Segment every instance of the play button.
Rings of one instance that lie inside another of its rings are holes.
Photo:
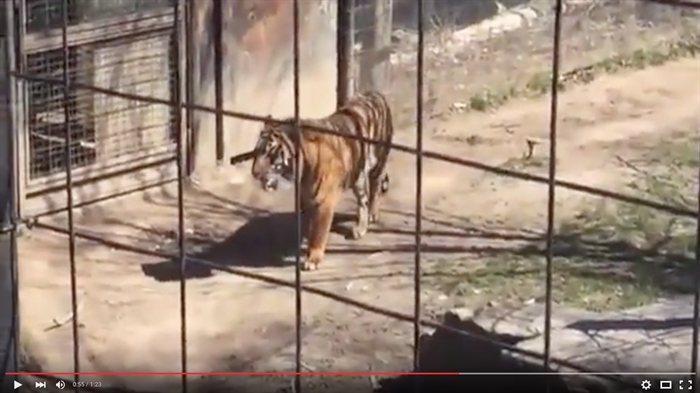
[[[14,381],[14,389],[16,389],[22,386],[22,384],[16,381]]]

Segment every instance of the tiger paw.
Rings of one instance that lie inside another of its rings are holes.
[[[306,271],[311,271],[318,270],[318,266],[321,262],[323,254],[317,250],[310,250],[305,259],[301,267],[301,270]]]
[[[362,238],[367,232],[368,231],[367,226],[363,226],[357,225],[352,228],[351,234],[351,238],[352,240],[356,240]]]
[[[301,269],[303,271],[313,271],[318,270],[318,263],[307,260],[302,264]]]

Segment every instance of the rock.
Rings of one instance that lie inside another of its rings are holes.
[[[686,297],[673,300],[664,300],[656,304],[626,311],[598,313],[557,306],[551,321],[551,357],[582,366],[587,369],[611,371],[657,372],[688,372],[690,367],[692,334],[691,304]],[[544,352],[544,304],[534,304],[514,309],[499,308],[476,311],[466,308],[450,310],[445,316],[445,324],[451,327],[462,329],[479,336],[504,343],[510,343],[520,349],[540,353]]]

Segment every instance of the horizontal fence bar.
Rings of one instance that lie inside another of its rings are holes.
[[[651,208],[675,215],[692,218],[697,218],[699,212],[677,206],[671,205],[571,182],[560,180],[555,180],[555,186],[584,193]],[[491,173],[537,183],[548,184],[549,178],[523,172],[511,170],[485,164],[472,160],[455,157],[423,149],[423,157],[481,170]],[[178,107],[177,103],[167,100],[150,97],[119,92],[81,83],[70,83],[75,88],[132,100],[142,102]],[[312,126],[307,127],[316,131],[373,144],[380,144],[388,146],[393,149],[415,155],[416,149],[405,145],[380,143],[370,139],[352,135],[352,136],[333,130]],[[293,119],[276,119],[269,116],[262,116],[226,110],[221,110],[222,115],[251,121],[268,122],[281,125],[293,125]],[[31,81],[41,82],[51,85],[63,85],[61,79],[43,77],[17,72],[10,72],[11,76]],[[212,114],[220,113],[215,108],[199,105],[189,105],[185,103],[179,105],[182,109],[200,111]]]

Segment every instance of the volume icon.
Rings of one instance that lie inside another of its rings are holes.
[[[56,383],[56,387],[60,389],[64,389],[65,387],[65,382],[61,380],[60,380]]]

